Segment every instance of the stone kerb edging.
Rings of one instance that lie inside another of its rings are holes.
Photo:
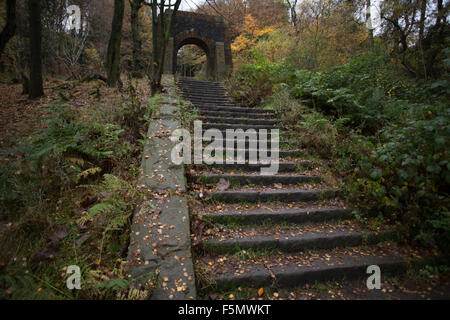
[[[162,94],[159,103],[159,111],[150,124],[143,155],[142,172],[138,183],[141,189],[146,191],[147,199],[134,215],[131,230],[130,245],[128,253],[129,276],[133,281],[133,287],[142,291],[148,291],[150,300],[181,300],[196,299],[195,279],[191,253],[190,226],[189,213],[187,201],[184,195],[186,191],[185,169],[183,165],[178,166],[171,163],[171,152],[176,143],[170,141],[171,133],[182,125],[178,118],[181,98],[177,95],[174,77],[170,75],[164,75],[163,82],[166,93]],[[151,288],[156,282],[156,289]]]

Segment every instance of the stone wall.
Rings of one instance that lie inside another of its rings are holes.
[[[144,151],[142,166],[142,173],[138,182],[140,187],[146,194],[146,200],[135,214],[132,221],[130,244],[128,255],[129,277],[133,279],[134,287],[140,290],[147,290],[152,293],[150,298],[157,300],[184,300],[196,298],[195,280],[191,252],[190,225],[187,201],[184,196],[186,191],[184,166],[174,165],[171,161],[171,151],[176,144],[170,140],[171,133],[181,126],[178,116],[181,108],[185,107],[176,93],[175,81],[173,75],[164,75],[163,84],[167,92],[161,96],[159,103],[159,110],[150,125]],[[150,281],[156,279],[157,285],[156,290],[151,289]]]

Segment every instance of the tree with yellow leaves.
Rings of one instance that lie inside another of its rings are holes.
[[[236,38],[232,45],[233,54],[237,54],[245,56],[249,53],[251,48],[262,38],[268,34],[274,31],[274,29],[272,26],[258,27],[254,18],[250,15],[246,15],[244,23],[241,34]]]

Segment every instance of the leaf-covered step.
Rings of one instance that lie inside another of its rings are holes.
[[[232,100],[231,100],[227,98],[216,98],[202,97],[202,98],[190,96],[191,97],[185,96],[183,96],[194,104],[204,104],[202,103],[209,104],[221,104],[223,103],[228,104],[228,103],[232,104]]]
[[[224,148],[227,146],[224,146],[223,153],[223,158],[224,160],[228,159],[227,154],[234,154],[235,159],[239,159],[236,156],[241,155],[245,158],[244,159],[248,160],[250,155],[255,153],[255,151],[258,157],[260,156],[260,152],[266,152],[270,155],[272,151],[273,150],[267,149],[228,149]],[[284,150],[280,150],[279,152],[278,150],[279,157],[282,158],[297,157],[302,155],[302,151],[300,150],[289,150],[291,151]]]
[[[270,130],[280,129],[280,127],[275,125],[262,125],[238,124],[216,123],[204,123],[203,125],[203,129],[206,130],[211,129],[226,130],[230,129],[232,130],[236,130],[241,129],[245,131],[253,129],[255,130],[259,130],[263,129]]]
[[[242,250],[275,250],[289,253],[307,250],[326,249],[332,249],[340,247],[353,247],[363,245],[372,245],[384,241],[392,239],[393,233],[388,231],[377,234],[370,232],[360,232],[343,228],[342,230],[323,230],[315,232],[311,232],[299,235],[295,232],[285,233],[275,233],[272,235],[258,235],[245,237],[240,237],[237,231],[233,238],[225,239],[211,239],[207,240],[202,243],[202,248],[210,252],[214,252],[220,254],[226,252],[234,252]]]
[[[268,262],[272,266],[268,268],[262,263],[245,266],[240,270],[236,269],[226,273],[220,273],[216,272],[211,275],[211,280],[215,289],[220,290],[230,289],[240,287],[247,287],[258,288],[271,286],[275,286],[281,288],[292,288],[303,285],[308,284],[312,285],[318,282],[324,282],[346,280],[367,279],[368,275],[367,270],[369,266],[377,265],[382,271],[383,275],[397,275],[405,273],[408,268],[408,261],[393,254],[389,256],[379,255],[344,255],[331,253],[325,258],[319,259],[312,262],[301,265],[287,262],[282,265]]]
[[[337,192],[332,190],[300,190],[295,189],[291,190],[266,190],[262,191],[244,190],[222,191],[216,191],[211,193],[211,200],[226,203],[235,203],[239,202],[250,203],[259,203],[272,201],[287,202],[298,202],[317,201],[332,198],[336,196]]]
[[[232,117],[241,118],[260,119],[274,119],[275,115],[274,114],[262,113],[252,113],[238,112],[234,112],[214,111],[200,110],[199,113],[204,116],[209,117],[215,117],[234,118]]]
[[[203,85],[201,86],[214,87],[221,87],[222,89],[222,85],[218,82],[208,81],[195,79],[187,78],[182,78],[177,82],[179,83],[188,85],[191,84],[198,86]]]
[[[259,114],[263,113],[268,114],[275,114],[275,111],[267,109],[246,108],[233,106],[227,106],[215,105],[217,106],[202,107],[198,107],[199,109],[207,111],[212,111],[233,112],[238,112],[242,113],[251,114],[255,113]]]
[[[178,82],[178,87],[197,89],[205,89],[205,88],[210,90],[214,89],[218,89],[225,90],[223,86],[218,83],[209,82],[193,81],[189,81],[183,80]]]
[[[197,98],[197,99],[204,98],[215,98],[219,97],[229,99],[227,100],[232,101],[226,94],[226,92],[219,90],[214,90],[206,95],[203,94],[203,90],[201,90],[197,92],[192,92],[192,91],[188,93],[185,90],[187,89],[183,89],[183,93],[182,96],[184,99]]]
[[[231,171],[252,172],[261,172],[261,168],[267,168],[271,165],[265,163],[261,163],[255,164],[246,163],[244,164],[229,164],[213,165],[214,168],[225,171]],[[310,169],[314,164],[310,161],[299,161],[297,162],[278,162],[279,171],[280,173],[295,172],[301,169]],[[205,166],[198,165],[193,168],[198,170]]]
[[[199,117],[198,120],[202,120],[205,123],[209,123],[214,124],[218,123],[225,124],[237,124],[258,125],[263,125],[274,126],[279,124],[279,120],[272,120],[258,119],[254,116],[251,117],[253,118],[234,118],[212,117]]]
[[[220,138],[216,138],[212,139],[205,136],[203,137],[204,145],[208,145],[214,141],[228,148],[231,147],[231,148],[246,149],[246,148],[251,149],[256,149],[260,147],[265,149],[268,148],[270,149],[272,146],[271,136],[271,132],[269,131],[265,140],[260,139],[263,137],[250,138],[248,135],[244,138],[238,138],[240,139],[230,137],[230,135],[227,139],[227,132],[222,130],[221,129],[222,137]],[[287,136],[284,134],[279,134],[278,149],[284,149],[281,147],[285,147],[284,142]]]
[[[321,181],[321,177],[316,176],[296,175],[279,175],[243,174],[192,174],[194,175],[189,175],[189,179],[195,182],[207,184],[211,184],[215,185],[222,179],[228,180],[231,185],[237,185],[241,186],[250,185],[271,185],[275,184],[288,185],[293,185],[305,183],[316,183]]]
[[[325,222],[348,219],[352,217],[350,209],[344,208],[297,208],[293,209],[287,208],[282,209],[260,210],[236,211],[238,210],[219,212],[210,212],[201,215],[211,221],[217,223],[235,223],[243,225],[248,225],[260,223],[291,223],[300,224]]]

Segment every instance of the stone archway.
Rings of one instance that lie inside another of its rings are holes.
[[[177,15],[175,23],[173,27],[172,34],[167,47],[164,68],[164,73],[173,75],[176,71],[178,50],[185,45],[192,44],[196,45],[204,51],[207,57],[207,75],[210,80],[220,80],[225,78],[227,74],[232,70],[231,42],[228,32],[228,27],[224,22],[222,17],[205,15],[189,12],[179,11]]]

